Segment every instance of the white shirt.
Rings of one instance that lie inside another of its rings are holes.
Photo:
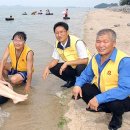
[[[85,44],[84,42],[79,40],[78,42],[77,40],[76,47],[79,58],[84,59],[84,58],[88,58],[88,56]],[[58,52],[57,51],[56,47],[55,47],[53,52],[52,57],[57,60],[61,60],[61,58]],[[64,49],[66,46],[67,42],[64,44],[61,43],[61,44],[63,47]]]

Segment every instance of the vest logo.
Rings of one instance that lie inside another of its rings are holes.
[[[111,75],[111,71],[109,70],[107,73],[107,75]]]
[[[24,62],[24,59],[22,59],[22,62]]]

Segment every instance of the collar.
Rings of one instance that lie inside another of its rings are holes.
[[[116,60],[117,50],[115,47],[110,57],[109,58],[110,60],[115,61]]]
[[[70,47],[70,36],[68,36],[68,38],[65,48]],[[61,50],[64,50],[64,48],[61,44],[63,43],[59,42],[58,41],[57,48],[63,49]]]

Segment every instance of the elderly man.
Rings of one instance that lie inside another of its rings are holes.
[[[33,69],[33,58],[34,54],[32,50],[30,49],[26,43],[25,43],[27,38],[25,33],[23,32],[16,32],[13,36],[12,40],[9,44],[4,53],[3,57],[1,61],[0,68],[0,80],[4,80],[4,76],[11,75],[12,75],[11,79],[11,83],[15,84],[19,84],[23,82],[26,82],[25,88],[25,92],[29,92],[30,90],[32,77]],[[9,64],[7,61],[7,60],[9,56],[11,61]]]
[[[108,112],[112,113],[112,118],[108,126],[109,130],[116,130],[121,127],[122,123],[122,116],[124,112],[130,111],[130,97],[129,99],[130,91],[130,71],[128,71],[128,68],[130,68],[130,58],[123,52],[119,50],[115,47],[116,45],[116,34],[113,30],[109,29],[102,29],[104,30],[100,30],[97,34],[96,43],[95,45],[98,52],[98,54],[94,56],[93,57],[87,68],[82,72],[81,76],[76,79],[75,87],[73,89],[73,95],[76,100],[79,94],[87,104],[87,108],[86,109],[90,111],[101,111]]]
[[[51,73],[57,76],[68,83],[64,84],[66,85],[62,85],[62,87],[66,87],[68,88],[74,85],[76,77],[77,75],[78,77],[85,68],[89,61],[90,57],[90,55],[88,49],[86,49],[85,43],[81,40],[75,36],[73,35],[69,35],[69,28],[67,23],[61,22],[59,22],[55,24],[53,29],[57,40],[55,44],[55,48],[52,56],[53,58],[53,59],[46,67],[43,73],[43,79],[46,79],[50,71],[51,71]],[[62,60],[62,62],[60,64],[59,62],[61,58]]]

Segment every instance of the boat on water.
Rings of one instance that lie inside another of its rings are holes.
[[[38,12],[40,13],[37,14],[42,15],[43,13]]]
[[[66,19],[70,19],[70,17],[63,17],[63,19],[68,20]]]
[[[49,9],[46,9],[46,11],[45,15],[53,15],[53,13],[51,13]]]
[[[7,21],[11,21],[15,19],[13,17],[9,17],[4,19]]]
[[[36,15],[37,13],[37,11],[35,11],[30,14],[32,15]]]
[[[27,13],[25,12],[21,15],[27,15]]]
[[[46,13],[46,15],[53,15],[53,13]]]
[[[40,15],[44,14],[43,13],[41,9],[38,13]]]

